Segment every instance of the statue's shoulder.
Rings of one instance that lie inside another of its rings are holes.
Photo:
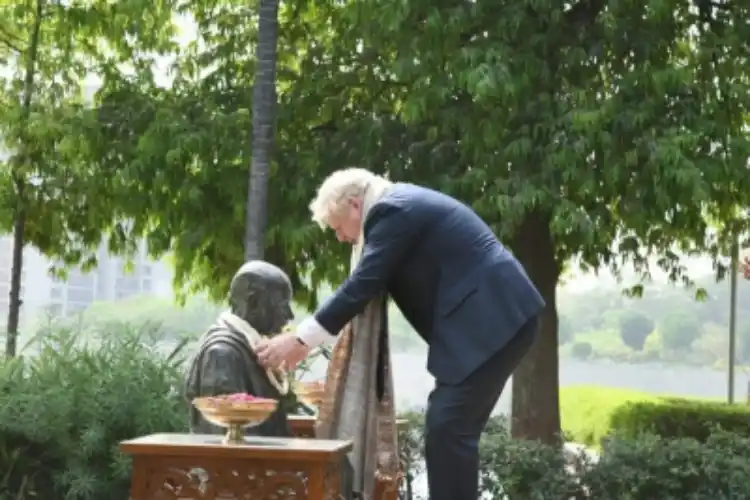
[[[199,355],[204,356],[207,354],[237,354],[246,355],[249,350],[249,346],[246,341],[227,328],[219,325],[214,325],[204,335],[201,340]]]

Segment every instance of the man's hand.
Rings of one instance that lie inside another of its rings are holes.
[[[255,346],[255,351],[261,364],[270,369],[280,369],[293,370],[304,359],[309,355],[311,349],[300,341],[293,333],[283,333],[272,338],[262,341]]]

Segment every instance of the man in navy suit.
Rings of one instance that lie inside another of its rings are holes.
[[[350,276],[315,313],[300,324],[296,332],[276,336],[258,349],[258,356],[267,366],[294,366],[307,356],[311,349],[325,342],[335,342],[337,334],[376,296],[387,292],[417,332],[429,345],[427,369],[435,377],[436,385],[429,397],[425,425],[425,447],[430,500],[478,500],[479,439],[508,379],[538,335],[539,315],[546,304],[521,265],[473,210],[456,200],[439,192],[410,184],[392,183],[363,169],[347,169],[333,173],[321,186],[311,208],[315,221],[334,230],[340,241],[363,245],[360,259]]]

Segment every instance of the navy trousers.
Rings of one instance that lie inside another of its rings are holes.
[[[479,442],[481,434],[510,376],[536,340],[539,329],[539,318],[535,316],[524,325],[509,343],[460,383],[455,385],[437,383],[429,397],[425,423],[425,450],[430,500],[479,500]]]

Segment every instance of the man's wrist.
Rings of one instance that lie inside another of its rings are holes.
[[[300,322],[296,330],[296,338],[305,344],[310,349],[314,348],[326,343],[332,344],[336,342],[336,336],[325,330],[318,322],[313,315]]]

